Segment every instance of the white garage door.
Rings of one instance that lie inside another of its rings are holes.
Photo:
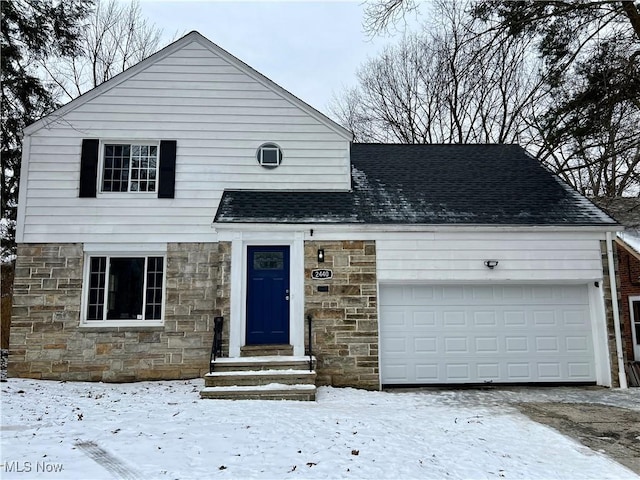
[[[459,384],[470,383],[595,382],[595,364],[586,286],[562,285],[547,286],[515,285],[466,286],[382,285],[380,289],[380,354],[382,383],[387,385],[400,384]]]

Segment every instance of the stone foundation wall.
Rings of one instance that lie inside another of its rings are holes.
[[[166,272],[165,324],[161,327],[80,327],[80,312],[82,296],[83,249],[81,244],[62,244],[18,245],[8,374],[15,376],[62,380],[99,381],[122,381],[195,378],[207,372],[213,332],[213,320],[216,315],[228,315],[228,271],[219,260],[229,246],[213,243],[189,244],[168,244]]]
[[[603,288],[605,304],[605,308],[607,331],[607,339],[611,369],[612,387],[620,387],[619,383],[618,364],[614,322],[612,296],[610,285],[610,274],[608,264],[607,248],[606,241],[600,241],[603,270]],[[614,246],[614,263],[616,270],[618,264],[616,250]],[[618,296],[615,300],[618,304],[619,311],[622,312],[620,304],[620,292],[618,289]],[[616,285],[620,286],[620,283],[617,270],[613,272],[616,276]]]
[[[305,313],[313,316],[313,352],[317,359],[317,381],[318,385],[349,386],[370,389],[379,389],[378,336],[376,260],[375,241],[306,241],[305,246]],[[311,270],[318,269],[332,269],[334,278],[326,280],[311,280]],[[317,251],[324,248],[325,262],[319,263],[317,259]],[[319,291],[318,287],[327,287],[327,291]],[[304,332],[307,343],[308,332]]]

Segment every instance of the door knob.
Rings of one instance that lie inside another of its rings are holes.
[[[286,289],[285,294],[285,300],[287,300],[288,302],[289,298],[289,289]]]

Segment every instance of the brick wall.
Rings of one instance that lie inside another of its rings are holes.
[[[338,241],[330,242],[306,241],[305,246],[305,313],[313,316],[313,348],[317,361],[317,381],[318,385],[351,386],[370,389],[379,389],[378,338],[376,260],[375,241]],[[328,280],[311,280],[311,270],[317,268],[333,270],[333,278]],[[317,252],[321,247],[325,253],[325,263],[317,262]],[[328,286],[328,291],[318,291],[319,286]],[[305,342],[308,337],[305,331]]]
[[[204,244],[168,244],[166,282],[165,323],[164,327],[80,327],[80,310],[82,297],[83,252],[81,244],[63,244],[19,245],[16,268],[9,365],[9,375],[47,379],[101,381],[124,381],[162,379],[195,378],[207,371],[213,331],[213,317],[228,314],[228,286],[222,277],[223,270],[220,266],[220,251],[225,251],[226,246],[210,243]]]
[[[634,360],[633,339],[631,329],[631,318],[629,304],[629,296],[640,296],[640,260],[631,254],[622,246],[616,244],[617,248],[618,264],[619,287],[621,304],[621,319],[625,361],[630,361]]]

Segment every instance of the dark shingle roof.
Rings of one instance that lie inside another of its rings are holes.
[[[412,145],[390,144],[352,144],[351,152],[352,192],[264,191],[247,190],[225,191],[215,218],[217,223],[323,223],[536,225],[611,225],[616,223],[589,201],[561,182],[518,145]]]

